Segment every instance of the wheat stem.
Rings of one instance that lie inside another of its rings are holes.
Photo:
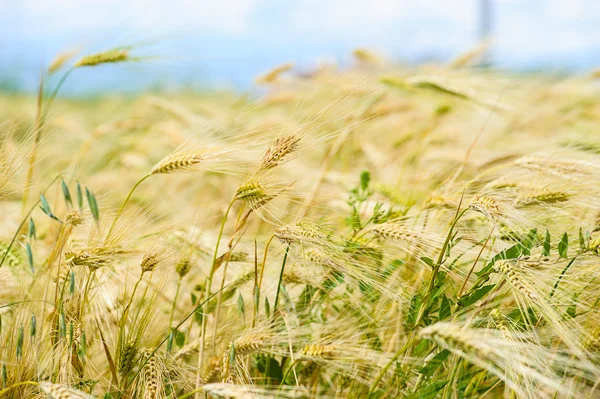
[[[34,168],[37,155],[37,150],[41,139],[42,123],[43,114],[42,116],[43,88],[43,75],[41,75],[38,91],[36,110],[35,132],[34,141],[29,160],[26,180],[24,190],[22,201],[22,211],[24,212],[27,204],[28,196],[33,176]]]
[[[15,384],[0,391],[0,397],[1,397],[9,391],[13,389],[17,388],[21,386],[30,385],[37,386],[38,384],[37,382],[31,381],[23,381]]]
[[[151,176],[151,174],[147,174],[135,183],[133,187],[131,189],[117,212],[106,237],[107,241],[115,227],[116,223],[120,216],[124,208],[130,199],[133,193],[140,184],[144,181]]]
[[[427,291],[420,308],[418,316],[415,322],[414,327],[418,326],[424,314],[428,304],[429,299],[435,287],[435,281],[440,268],[455,227],[458,221],[465,213],[469,208],[466,208],[460,211],[460,207],[462,203],[462,198],[458,205],[456,214],[452,223],[450,227],[444,243],[441,249],[437,260],[433,267]]]
[[[210,271],[205,288],[205,292],[207,296],[211,296],[211,289],[212,281],[215,270],[215,266],[217,259],[220,243],[223,233],[227,218],[237,198],[233,197],[228,206],[223,216],[216,244]],[[198,362],[198,367],[196,379],[196,389],[198,389],[201,384],[201,373],[203,366],[204,345],[206,332],[206,317],[202,317],[201,335],[200,350]],[[198,395],[196,395],[197,399]]]
[[[289,243],[285,250],[284,256],[280,272],[278,284],[276,294],[273,310],[273,321],[275,320],[276,314],[279,298],[280,291],[283,279],[284,272],[287,259],[290,247]]]
[[[178,284],[177,282],[176,292],[173,301],[173,303],[170,315],[169,324],[169,331],[173,330],[172,329],[172,324],[176,307],[176,303],[179,295],[182,277],[179,277]]]

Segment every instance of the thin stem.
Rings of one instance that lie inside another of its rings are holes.
[[[428,287],[427,292],[424,298],[420,308],[419,313],[414,325],[416,328],[421,320],[424,314],[429,301],[431,295],[435,286],[435,281],[440,268],[442,263],[453,232],[455,226],[458,221],[464,214],[469,208],[465,208],[464,210],[460,211],[460,202],[457,208],[457,213],[451,225],[437,260],[433,268]],[[461,200],[462,203],[462,197]]]
[[[223,217],[216,243],[211,268],[205,288],[206,297],[211,296],[211,289],[212,281],[215,270],[215,266],[217,259],[219,247],[228,215],[235,201],[235,196],[230,202]],[[200,349],[196,381],[196,389],[198,389],[201,384],[201,372],[203,365],[204,346],[206,331],[206,317],[202,317]]]
[[[149,174],[146,175],[136,182],[129,192],[127,196],[121,205],[112,223],[106,238],[108,240],[115,227],[117,221],[136,188],[144,181],[151,176],[153,175]]]
[[[578,255],[576,255],[565,267],[561,272],[557,279],[549,296],[551,299],[555,293],[563,277],[567,271],[578,257]]]
[[[473,264],[463,282],[456,296],[459,300],[465,288],[468,281],[476,266],[485,248],[495,229],[495,225],[490,232],[475,260],[474,260]]]
[[[217,304],[215,312],[213,332],[211,347],[211,350],[214,352],[216,344],[217,331],[219,320],[220,310],[222,299],[222,289],[225,284],[227,273],[229,263],[230,255],[241,239],[241,235],[240,238],[234,243],[230,242],[229,247],[224,263],[222,280],[220,285],[221,289],[219,294],[217,298]]]
[[[139,278],[135,285],[132,293],[129,299],[129,301],[120,320],[119,324],[121,328],[123,328],[131,305],[132,303],[138,287],[143,278],[143,273],[141,273]]]
[[[287,378],[294,368],[298,362],[298,359],[295,359],[290,366],[286,372],[287,373],[283,376],[282,381],[280,385],[278,391],[278,395],[275,397],[277,398],[279,394],[279,393],[284,385]]]
[[[40,78],[37,99],[36,113],[35,132],[34,141],[31,153],[29,159],[28,167],[22,202],[22,211],[24,212],[26,207],[30,188],[33,177],[34,168],[37,155],[37,151],[41,139],[41,135],[43,119],[42,111],[43,91],[43,73]]]
[[[15,388],[17,388],[21,386],[30,385],[38,386],[38,382],[30,381],[24,381],[15,384],[0,391],[0,397],[1,397],[9,391]]]
[[[176,307],[176,303],[179,295],[182,278],[180,277],[178,281],[175,295],[173,301],[169,322],[169,331],[173,330],[172,329],[172,324],[174,316],[175,309]]]
[[[25,187],[23,197],[23,210],[26,206],[29,192],[36,158],[37,156],[37,148],[41,140],[41,133],[44,122],[52,104],[58,93],[65,82],[74,69],[72,66],[61,78],[51,95],[44,110],[43,108],[43,75],[42,75],[38,92],[37,103],[36,126],[35,130],[34,145],[30,156]]]
[[[278,284],[276,294],[273,311],[273,318],[274,320],[276,314],[278,303],[280,291],[283,279],[284,271],[289,251],[290,245],[288,245],[285,250],[284,256],[281,268]]]

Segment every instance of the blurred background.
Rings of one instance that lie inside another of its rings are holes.
[[[343,66],[350,62],[352,49],[362,47],[381,53],[393,62],[414,63],[447,60],[475,46],[481,38],[489,35],[494,39],[486,60],[491,66],[519,71],[579,72],[600,66],[600,1],[596,0],[300,0],[293,1],[261,0],[0,0],[0,87],[5,90],[35,91],[41,70],[61,51],[78,50],[83,54],[105,50],[118,46],[131,46],[133,55],[147,58],[143,62],[99,68],[75,74],[64,89],[67,94],[88,94],[100,91],[134,91],[142,89],[168,89],[219,87],[245,90],[252,86],[256,75],[284,62],[293,62],[298,69],[311,69],[321,60],[334,61]]]

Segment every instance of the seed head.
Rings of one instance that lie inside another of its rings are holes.
[[[417,241],[418,237],[417,235],[413,233],[408,231],[401,226],[395,223],[391,222],[387,222],[376,226],[372,229],[373,233],[382,238],[391,239],[397,241],[403,241],[411,243]]]
[[[154,399],[158,397],[161,390],[161,373],[159,361],[151,349],[146,349],[142,354],[142,359],[144,359],[145,363],[142,369],[142,379],[144,383],[144,399]]]
[[[134,358],[136,357],[137,351],[135,342],[130,340],[131,341],[126,342],[123,347],[120,353],[118,365],[118,370],[121,375],[127,374],[131,369],[133,365]]]
[[[259,170],[266,170],[271,169],[275,167],[289,154],[295,151],[297,148],[300,138],[294,135],[292,135],[276,139],[274,148],[269,148],[266,152],[264,156]]]
[[[38,384],[39,388],[52,399],[93,399],[93,397],[81,391],[73,389],[61,384],[56,384],[44,381]]]
[[[274,197],[267,194],[263,185],[256,181],[250,181],[240,186],[236,192],[235,199],[244,201],[250,208],[255,210],[259,208],[265,204]]]
[[[199,154],[174,154],[164,158],[160,161],[151,169],[150,173],[151,175],[158,174],[163,174],[176,172],[190,169],[204,160],[203,156]]]
[[[69,61],[75,54],[75,52],[73,51],[66,51],[68,52],[63,52],[59,54],[53,59],[48,68],[48,74],[52,74],[63,67],[65,63]]]
[[[257,353],[265,344],[267,337],[266,333],[254,333],[237,339],[234,344],[235,346],[235,351],[236,355],[244,355]]]
[[[274,235],[283,243],[290,244],[309,241],[316,242],[323,239],[323,235],[317,226],[302,221],[297,223],[295,227],[288,226],[284,226],[275,230]]]
[[[149,254],[145,254],[142,260],[141,265],[142,273],[144,273],[152,271],[157,267],[160,261],[159,257],[157,253],[147,253]]]
[[[566,192],[558,190],[551,190],[545,189],[538,192],[534,192],[527,195],[519,196],[516,200],[516,204],[523,206],[544,203],[551,203],[564,202],[568,200],[569,196]]]
[[[81,224],[83,221],[83,219],[81,215],[76,209],[72,209],[69,213],[66,219],[68,225],[77,226]]]
[[[325,358],[335,356],[337,349],[334,345],[330,345],[309,344],[304,346],[300,352],[300,355],[305,358]]]
[[[524,280],[524,276],[522,274],[515,266],[512,262],[505,260],[500,260],[495,262],[494,267],[496,270],[503,274],[507,281],[516,289],[520,292],[527,297],[531,299],[537,299],[537,296],[531,286]]]
[[[592,252],[596,254],[600,255],[600,237],[598,237],[595,239],[590,241],[588,245],[588,249]]]
[[[186,275],[187,275],[191,268],[191,264],[189,260],[190,259],[182,258],[176,263],[175,268],[176,271],[178,275],[182,278]]]
[[[128,61],[130,59],[128,50],[124,50],[114,49],[86,56],[85,56],[75,63],[74,67],[86,67],[109,63],[115,63]]]
[[[279,77],[283,73],[292,69],[294,64],[288,63],[276,67],[271,70],[258,78],[257,81],[259,83],[274,83]]]
[[[486,196],[478,196],[473,199],[469,205],[469,209],[471,209],[481,213],[488,217],[492,217],[497,215],[501,212],[497,202],[493,198]]]
[[[481,353],[484,358],[488,350],[483,343],[478,340],[475,336],[467,330],[463,330],[456,324],[444,322],[439,322],[428,326],[419,331],[419,335],[425,338],[430,339],[440,344],[446,348],[456,348],[468,353]]]

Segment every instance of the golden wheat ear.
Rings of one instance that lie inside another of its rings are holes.
[[[131,60],[130,54],[128,50],[117,49],[113,49],[102,52],[85,56],[78,60],[74,65],[75,68],[84,67],[90,67],[110,63],[114,63],[125,62]]]
[[[94,399],[94,397],[86,393],[69,387],[65,385],[52,383],[48,382],[40,382],[39,385],[40,390],[46,394],[52,399]]]
[[[203,161],[204,157],[200,154],[174,154],[164,158],[154,166],[152,168],[150,171],[151,175],[157,174],[161,174],[172,173],[191,169]]]

